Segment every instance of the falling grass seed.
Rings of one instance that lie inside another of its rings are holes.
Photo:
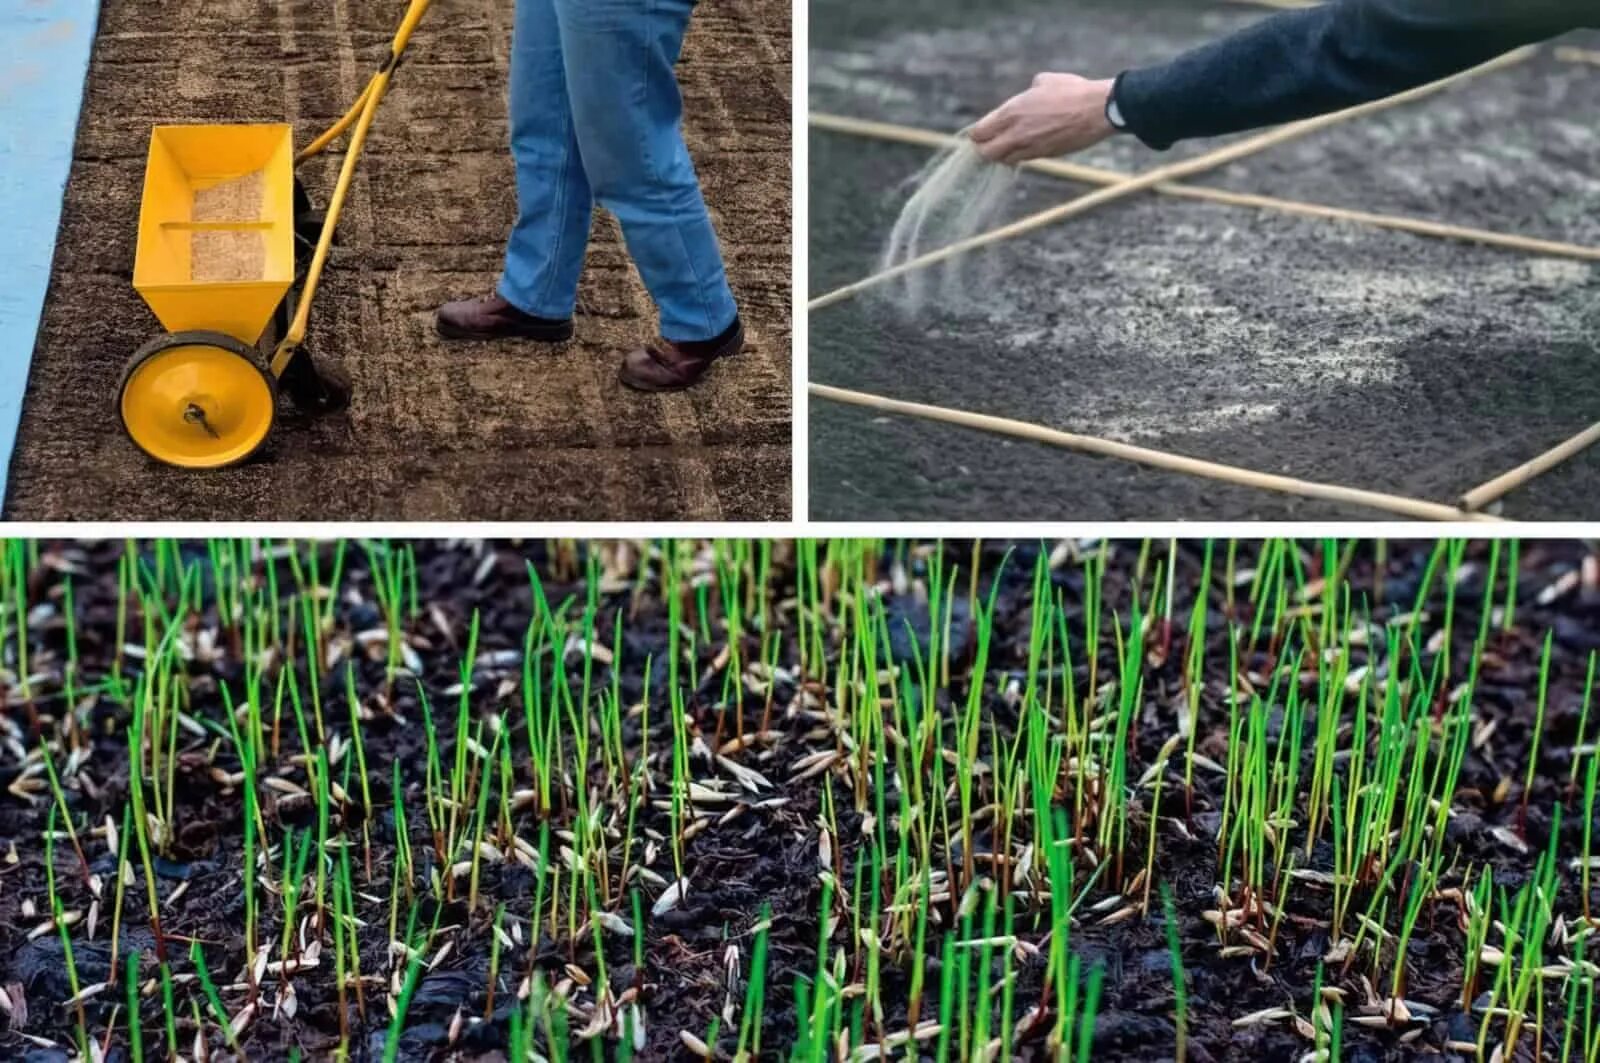
[[[986,160],[964,132],[952,146],[942,151],[906,183],[914,190],[902,209],[881,255],[880,269],[887,270],[990,229],[1000,215],[1016,181],[1017,169]],[[919,316],[927,306],[931,292],[937,290],[941,306],[950,307],[972,302],[973,292],[993,288],[994,254],[986,251],[975,285],[971,252],[908,273],[879,289],[896,310],[907,317]]]

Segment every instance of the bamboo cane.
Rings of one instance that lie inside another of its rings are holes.
[[[1456,240],[1548,256],[1600,262],[1600,248],[1413,218],[1170,182],[1152,186],[1153,192],[1180,198],[1367,225],[1422,236]],[[838,133],[938,149],[957,143],[960,134],[946,134],[907,126],[814,112],[808,120],[813,127]],[[1023,162],[1023,169],[1086,184],[1113,186],[1129,178],[1122,172],[1052,159]]]
[[[836,402],[965,427],[1082,452],[1124,459],[1150,466],[1240,485],[1322,500],[1357,505],[1419,519],[1442,521],[1481,521],[1498,519],[1481,514],[1465,512],[1450,506],[1417,499],[1260,472],[1085,435],[1076,434],[1018,420],[899,400],[877,395],[813,383],[807,387],[811,395]]]
[[[1553,448],[1513,469],[1465,493],[1460,500],[1462,508],[1471,511],[1479,510],[1600,441],[1600,422],[1589,427]]]
[[[1535,46],[1525,46],[1455,75],[1379,100],[1295,123],[1262,133],[1191,159],[1162,166],[970,238],[956,242],[814,298],[808,304],[808,310],[821,309],[894,278],[970,251],[1042,228],[1163,183],[1179,180],[1216,168],[1265,149],[1310,134],[1337,123],[1429,96],[1464,80],[1526,60],[1537,51]]]

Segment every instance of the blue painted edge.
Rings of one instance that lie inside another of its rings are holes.
[[[0,499],[4,496],[51,268],[99,14],[99,0],[0,0],[0,119],[0,216],[9,232],[5,253],[0,255]]]

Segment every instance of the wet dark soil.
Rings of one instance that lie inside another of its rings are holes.
[[[3,513],[12,520],[782,520],[791,512],[791,53],[789,0],[718,0],[697,10],[679,69],[687,141],[700,174],[750,342],[747,351],[686,394],[642,397],[616,381],[621,354],[652,336],[656,313],[628,258],[615,219],[599,211],[581,289],[576,341],[551,351],[526,343],[446,344],[434,335],[433,310],[444,301],[489,292],[497,279],[516,205],[504,104],[513,4],[475,0],[431,13],[418,32],[361,159],[330,267],[313,308],[308,350],[344,368],[354,381],[355,403],[344,415],[310,421],[283,402],[278,427],[259,457],[242,467],[197,477],[148,462],[123,434],[112,405],[123,364],[159,327],[130,285],[141,184],[152,124],[289,121],[301,146],[341,115],[386,53],[402,6],[386,0],[190,0],[161,4],[105,0],[95,47],[48,297],[35,351]],[[320,204],[333,187],[344,155],[336,150],[303,168],[301,176]]]
[[[645,922],[645,970],[635,970],[628,942],[606,936],[606,960],[614,991],[640,986],[649,1034],[643,1059],[681,1058],[680,1030],[703,1036],[724,1004],[726,947],[736,945],[747,958],[750,933],[763,904],[773,909],[764,1048],[777,1055],[795,1040],[794,982],[814,974],[820,900],[817,855],[823,776],[778,785],[785,803],[714,823],[686,847],[687,903]],[[1566,805],[1558,852],[1564,869],[1581,828],[1565,789],[1589,654],[1600,647],[1600,595],[1589,550],[1578,543],[1524,543],[1515,623],[1496,635],[1481,662],[1477,714],[1494,738],[1466,755],[1448,845],[1456,867],[1492,865],[1496,883],[1514,888],[1527,879],[1535,858],[1496,840],[1488,828],[1521,826],[1534,855],[1549,842],[1552,808]],[[1191,802],[1169,790],[1158,813],[1190,829],[1163,829],[1155,868],[1175,893],[1190,1002],[1190,1059],[1297,1058],[1309,1045],[1281,1024],[1234,1030],[1232,1020],[1267,1007],[1309,1007],[1316,964],[1327,948],[1327,897],[1313,884],[1292,892],[1272,964],[1218,957],[1216,933],[1200,914],[1215,905],[1218,780],[1202,771]],[[470,913],[460,898],[445,906],[440,924],[461,927],[451,955],[423,978],[408,1018],[401,1059],[494,1059],[506,1040],[506,1005],[530,964],[558,978],[569,963],[594,972],[592,939],[540,936],[532,947],[505,951],[493,1010],[487,999],[492,904],[523,914],[531,905],[531,874],[514,863],[484,866],[485,907]],[[525,564],[536,565],[552,603],[583,592],[571,549],[512,543],[418,544],[423,614],[408,630],[431,702],[450,706],[470,614],[481,616],[480,661],[521,648],[531,608]],[[238,768],[209,738],[185,737],[181,745],[176,846],[159,868],[165,934],[201,939],[219,983],[242,969],[241,798],[214,778],[209,767]],[[63,1059],[22,1035],[70,1044],[73,1020],[57,937],[31,934],[46,902],[40,838],[49,805],[11,792],[0,798],[0,986],[21,986],[29,1017],[0,1031],[0,1053],[10,1058]],[[1100,927],[1087,918],[1072,933],[1072,948],[1107,971],[1106,993],[1096,1032],[1096,1059],[1170,1059],[1176,1039],[1164,920],[1157,916]],[[416,697],[397,689],[394,711],[362,729],[374,791],[370,880],[357,860],[363,972],[384,974],[388,880],[394,857],[394,821],[386,784],[390,762],[400,763],[420,875],[434,862],[420,813],[424,742]],[[104,675],[115,652],[115,544],[62,544],[47,550],[31,583],[36,618],[31,670],[43,678],[66,652],[64,627],[41,603],[61,603],[62,569],[73,568],[80,678]],[[1408,999],[1439,1009],[1409,1035],[1346,1025],[1346,1059],[1409,1059],[1460,1034],[1461,933],[1450,904],[1429,907],[1409,952]],[[1001,583],[984,702],[1003,736],[1016,717],[1000,691],[1026,667],[1033,543],[983,544],[979,590]],[[81,830],[122,814],[128,784],[123,711],[102,697],[78,706],[88,754],[67,787],[67,804]],[[330,966],[296,975],[297,1015],[257,1018],[242,1039],[250,1059],[327,1058],[340,1028]],[[790,606],[777,605],[784,668],[764,726],[777,737],[740,757],[772,780],[787,780],[796,761],[816,749],[815,719],[797,711],[797,683],[824,697],[827,688],[797,675]],[[642,698],[645,661],[666,653],[665,613],[648,580],[638,594],[626,583],[602,595],[598,631],[623,618],[622,652],[614,664],[626,704]],[[1357,550],[1348,572],[1352,595],[1369,600],[1377,623],[1413,609],[1431,544],[1389,543],[1381,567],[1370,543]],[[1134,741],[1133,773],[1153,763],[1169,733],[1181,682],[1180,652],[1150,666]],[[1215,584],[1198,750],[1225,759],[1227,705],[1209,692],[1225,674],[1224,591]],[[731,708],[719,702],[715,643],[703,645],[687,703],[696,729],[714,745],[736,732]],[[1451,674],[1463,676],[1479,617],[1486,547],[1472,544],[1456,590]],[[12,696],[4,711],[9,734],[27,747],[63,723],[62,707],[48,678],[36,679],[33,701]],[[1547,630],[1555,633],[1548,707],[1527,821],[1520,823],[1521,779],[1533,731],[1540,649]],[[351,555],[333,632],[358,633],[379,624],[366,567]],[[500,710],[519,720],[518,665],[501,677],[487,664],[475,674],[474,718]],[[239,666],[226,655],[191,665],[196,717],[218,719],[217,682],[237,683]],[[386,1027],[380,979],[368,987],[367,1013],[347,1012],[357,1058],[378,1058]],[[1126,619],[1140,549],[1136,543],[1114,546],[1105,582],[1106,609]],[[98,935],[73,934],[81,982],[107,978],[105,913]],[[66,844],[57,845],[57,877],[65,908],[85,910],[91,897]],[[1187,617],[1200,570],[1200,544],[1179,544],[1175,616]],[[141,887],[127,892],[122,949],[152,950]],[[854,868],[861,820],[835,778],[842,868]],[[927,617],[911,597],[891,596],[903,660]],[[892,966],[884,975],[887,1030],[905,1024],[906,976]],[[1053,577],[1074,624],[1081,623],[1082,571],[1065,565]],[[382,662],[358,657],[356,683],[364,704],[383,691]],[[778,545],[772,602],[792,601],[793,550]],[[1031,1005],[1043,983],[1042,957],[1018,971],[1018,1014]],[[121,991],[87,1002],[91,1033],[104,1032]],[[140,1012],[147,1047],[161,1040],[159,1004],[146,999]],[[269,823],[308,827],[306,809],[269,803]],[[114,869],[102,841],[86,840],[92,871],[108,878]],[[1557,911],[1578,911],[1576,878],[1563,869]],[[0,781],[12,786],[21,768],[10,743],[0,754]],[[956,613],[952,644],[970,648],[973,628],[964,608]],[[323,678],[327,705],[341,705],[343,668]],[[950,702],[960,703],[968,681],[961,654],[954,665]],[[665,811],[645,810],[641,827],[668,834]],[[1022,909],[1024,936],[1036,942],[1048,927]],[[657,714],[650,748],[670,748],[670,732]],[[970,544],[947,544],[948,562],[968,565]],[[1339,984],[1361,1002],[1360,965]],[[1436,583],[1424,609],[1441,618],[1444,592]],[[768,707],[757,698],[746,702],[746,731]],[[662,668],[655,669],[651,703],[667,700]],[[277,933],[276,908],[263,906],[263,937]],[[537,837],[537,823],[526,813],[516,821],[520,837]],[[465,1024],[451,1043],[458,1010],[488,1019]],[[635,718],[625,733],[630,754],[641,740]],[[1239,569],[1253,565],[1255,545],[1241,545]],[[1244,669],[1270,666],[1265,644]],[[892,554],[885,552],[880,575],[892,587]],[[242,1006],[243,994],[225,991],[230,1010]],[[926,562],[910,560],[907,575],[916,580]],[[570,822],[570,809],[558,808],[553,826]],[[610,668],[597,668],[596,686],[610,682]]]
[[[1600,401],[1592,371],[1600,327],[1600,282],[1592,265],[1351,226],[1149,195],[1122,201],[1003,244],[972,277],[969,296],[909,321],[869,294],[818,311],[810,323],[811,380],[1010,417],[1275,473],[1448,501],[1594,422]],[[1600,137],[1571,116],[1600,112],[1600,78],[1592,65],[1562,61],[1548,48],[1532,60],[1433,96],[1281,145],[1194,180],[1201,184],[1600,246]],[[871,5],[815,0],[810,63],[812,109],[948,131],[967,125],[1045,69],[1104,76],[1159,60],[1264,16],[1261,8],[1227,3],[1014,0],[980,8],[933,0]],[[1370,512],[1257,492],[820,401],[812,405],[812,513],[836,519],[1300,519],[1372,517]],[[902,198],[896,187],[927,160],[926,151],[817,130],[810,134],[812,296],[869,274]],[[1588,518],[1600,459],[1590,452],[1507,498],[1505,514],[1526,519]],[[1220,146],[1228,140],[1183,143],[1161,156],[1124,137],[1087,152],[1083,161],[1132,173]],[[1006,217],[1020,217],[1090,190],[1067,182],[1031,175],[1020,182]]]

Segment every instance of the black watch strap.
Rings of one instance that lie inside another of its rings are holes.
[[[1121,84],[1121,77],[1119,76],[1114,83],[1106,101],[1105,116],[1112,128],[1118,132],[1127,132],[1128,128],[1126,119],[1122,112],[1118,102],[1118,90]]]

